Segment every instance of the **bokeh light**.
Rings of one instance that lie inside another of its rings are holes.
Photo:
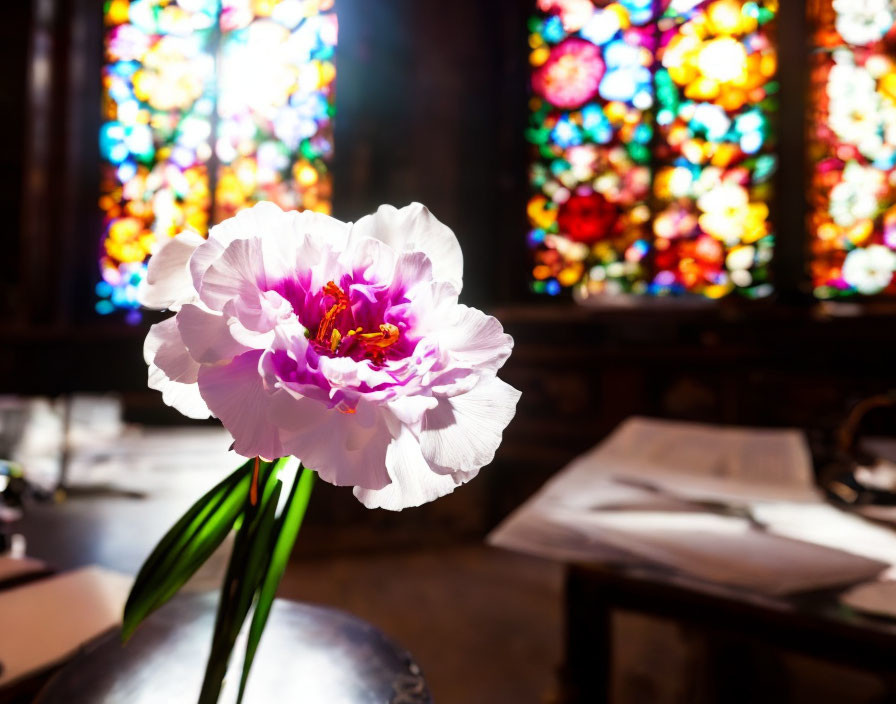
[[[813,5],[814,54],[810,77],[809,153],[813,165],[809,192],[810,204],[811,272],[815,296],[825,299],[862,295],[893,295],[896,291],[893,274],[896,269],[896,72],[894,27],[896,12],[892,3],[863,0],[820,0]]]
[[[777,108],[776,56],[774,32],[777,1],[716,0],[657,4],[648,0],[540,0],[529,27],[532,92],[527,140],[532,144],[528,240],[533,259],[532,290],[553,295],[574,287],[584,296],[627,293],[665,295],[698,294],[715,299],[734,291],[758,298],[772,293],[768,270],[774,244],[768,205],[775,168],[773,119]]]
[[[167,239],[187,229],[205,235],[209,226],[260,200],[271,200],[286,209],[310,209],[329,213],[333,186],[328,165],[333,151],[334,54],[337,37],[337,20],[332,0],[107,0],[104,6],[105,34],[105,61],[103,69],[103,124],[99,135],[103,166],[99,204],[105,220],[100,252],[101,285],[97,286],[97,313],[138,309],[136,291],[146,272],[146,260]],[[127,320],[140,320],[135,312]]]

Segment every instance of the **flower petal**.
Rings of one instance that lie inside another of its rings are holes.
[[[284,212],[275,204],[268,202],[260,202],[251,208],[243,210],[211,229],[207,242],[198,248],[190,261],[190,270],[195,288],[199,292],[205,272],[211,265],[221,257],[230,244],[238,240],[262,239],[269,245],[287,246],[286,254],[295,254],[296,249],[304,243],[320,248],[325,244],[341,251],[349,236],[350,226],[332,217],[311,211],[295,212]],[[286,264],[295,267],[295,256],[287,257]]]
[[[227,219],[211,228],[208,238],[204,244],[198,248],[190,260],[189,266],[195,289],[199,290],[203,274],[216,259],[221,256],[229,244],[237,240],[260,236],[271,228],[273,223],[285,215],[276,204],[262,201],[251,208],[242,210],[233,217]]]
[[[196,295],[188,269],[188,263],[195,250],[205,242],[201,235],[187,230],[164,242],[160,249],[151,257],[147,266],[147,274],[138,291],[138,301],[145,307],[156,309],[170,309],[175,310],[184,302],[195,299]]]
[[[199,364],[191,358],[180,337],[174,317],[151,326],[144,345],[144,358],[149,366],[148,377],[148,387],[162,392],[163,401],[188,417],[196,419],[208,418],[211,414],[199,393],[197,379]]]
[[[217,366],[203,366],[199,371],[199,390],[208,406],[234,438],[234,451],[245,457],[259,456],[269,459],[278,458],[286,455],[280,442],[278,430],[269,420],[269,409],[274,396],[264,388],[258,366],[262,350],[252,350],[236,357],[229,364]]]
[[[306,398],[295,398],[282,391],[273,398],[270,410],[270,420],[281,428],[281,440],[285,453],[299,457],[305,465],[315,470],[323,480],[338,486],[359,486],[378,490],[390,482],[386,469],[386,450],[391,437],[383,411],[374,405],[362,403],[350,414],[328,408],[321,402]]]
[[[430,284],[430,286],[423,289],[431,296],[433,272],[432,262],[424,252],[403,252],[398,258],[395,265],[391,286],[396,295],[407,294],[421,284]]]
[[[450,313],[450,319],[443,322],[443,326],[437,336],[440,348],[448,352],[456,365],[480,371],[496,372],[510,356],[513,348],[513,338],[504,332],[501,323],[495,318],[463,304],[457,304]]]
[[[470,472],[491,462],[500,443],[503,431],[514,415],[520,392],[496,377],[483,379],[468,393],[441,400],[438,406],[424,415],[420,441],[423,454],[429,462],[453,471]]]
[[[187,304],[181,308],[175,317],[180,335],[192,358],[202,364],[214,364],[224,360],[228,361],[237,356],[252,349],[236,341],[231,333],[227,320],[223,315],[206,311],[193,304]]]
[[[353,274],[353,280],[357,283],[387,284],[391,281],[396,265],[396,251],[376,238],[354,238],[341,255],[340,260],[343,267]]]
[[[200,299],[211,311],[221,311],[237,317],[242,325],[252,331],[267,332],[286,316],[292,314],[291,305],[278,293],[270,289],[273,285],[294,274],[297,267],[297,253],[284,238],[273,236],[268,239],[251,239],[232,242],[221,256],[208,268],[203,276],[200,289]]]
[[[376,213],[362,218],[352,226],[351,238],[372,237],[380,240],[391,246],[399,253],[409,251],[421,251],[426,254],[432,263],[434,278],[438,281],[451,282],[459,293],[462,287],[463,258],[460,246],[453,232],[433,216],[426,207],[418,203],[414,203],[399,210],[389,205],[382,205]]]
[[[402,426],[396,438],[389,444],[386,456],[386,465],[391,480],[390,484],[380,490],[373,490],[357,487],[353,491],[355,497],[368,508],[381,508],[396,511],[426,503],[452,492],[455,488],[476,476],[478,469],[468,473],[451,473],[434,471],[423,455],[417,439],[408,428]]]

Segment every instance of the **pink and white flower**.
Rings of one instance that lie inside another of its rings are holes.
[[[454,234],[418,203],[398,210],[388,205],[351,225],[311,211],[285,213],[271,203],[260,203],[213,228],[207,240],[188,232],[171,239],[151,258],[140,301],[149,307],[172,309],[177,314],[151,328],[144,347],[151,387],[162,392],[164,401],[193,419],[216,415],[232,435],[237,454],[270,458],[294,455],[332,484],[353,486],[356,497],[367,506],[397,510],[431,501],[473,478],[492,459],[521,394],[495,376],[512,351],[513,342],[497,320],[457,302],[462,283],[462,253]]]

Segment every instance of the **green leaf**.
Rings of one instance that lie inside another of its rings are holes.
[[[248,461],[198,500],[168,532],[161,540],[140,569],[126,603],[123,618],[122,638],[126,641],[147,615],[170,599],[211,555],[223,541],[242,511],[249,492],[253,460]]]
[[[273,537],[274,541],[269,560],[260,589],[249,631],[237,704],[242,702],[250,670],[275,597],[276,591],[284,573],[308,505],[316,473],[300,465],[288,497],[276,526]]]
[[[276,511],[282,486],[277,477],[286,460],[279,460],[276,464],[262,462],[259,477],[260,496],[256,505],[245,503],[245,514],[234,544],[221,592],[211,649],[198,704],[214,704],[218,699],[232,649],[265,573],[276,521]]]

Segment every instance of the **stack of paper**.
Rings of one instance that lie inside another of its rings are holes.
[[[788,430],[752,430],[633,418],[621,425],[605,442],[573,462],[488,537],[492,544],[563,561],[656,564],[714,582],[774,595],[870,580],[896,561],[896,534],[825,505],[814,485],[809,451],[800,432]]]

